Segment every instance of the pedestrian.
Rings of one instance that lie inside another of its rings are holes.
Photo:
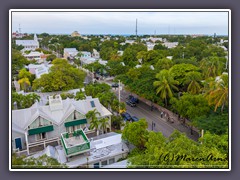
[[[161,118],[163,118],[163,112],[161,112]]]

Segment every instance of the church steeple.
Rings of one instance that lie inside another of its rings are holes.
[[[35,33],[34,35],[34,40],[37,41],[38,41],[37,35]]]

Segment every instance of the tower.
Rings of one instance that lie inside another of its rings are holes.
[[[136,20],[136,40],[137,38],[137,18]]]

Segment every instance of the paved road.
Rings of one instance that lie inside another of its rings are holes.
[[[152,112],[150,107],[151,106],[149,106],[143,102],[140,101],[137,105],[137,107],[131,107],[128,105],[126,105],[127,111],[131,116],[135,116],[139,118],[144,118],[147,120],[148,124],[148,129],[157,132],[162,132],[165,137],[169,137],[175,129],[179,130],[180,132],[184,132],[190,138],[196,141],[198,140],[199,135],[197,132],[193,131],[191,135],[191,130],[187,127],[183,126],[179,121],[175,120],[174,119],[174,123],[171,123],[167,122],[165,118],[161,118],[160,116],[160,112],[159,111],[154,109]],[[123,89],[122,91],[121,89],[121,100],[122,102],[126,102],[127,98],[129,95],[129,93]],[[118,88],[112,88],[113,92],[115,92],[115,93],[118,98]],[[110,81],[106,82],[107,84],[111,85],[113,83]],[[155,123],[155,127],[152,126],[153,123]]]

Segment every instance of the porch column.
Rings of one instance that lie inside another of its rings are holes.
[[[26,131],[25,133],[25,137],[27,149],[27,155],[31,154],[29,152],[28,138],[28,135]]]

